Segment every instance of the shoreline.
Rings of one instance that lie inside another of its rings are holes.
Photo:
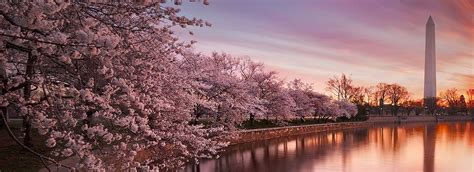
[[[346,129],[363,128],[385,123],[400,123],[423,122],[436,122],[459,121],[474,121],[474,116],[467,115],[469,116],[370,116],[367,121],[355,122],[328,123],[324,124],[315,124],[295,126],[291,126],[268,128],[257,129],[243,130],[238,132],[237,138],[231,141],[230,145],[234,145],[253,142],[261,141],[283,137],[313,133]]]

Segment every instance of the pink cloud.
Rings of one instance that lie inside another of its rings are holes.
[[[472,17],[474,12],[474,0],[442,0],[438,1],[426,0],[402,0],[398,1],[380,0],[365,0],[351,1],[347,0],[317,1],[306,0],[295,2],[291,2],[280,0],[266,0],[258,1],[242,0],[240,1],[216,1],[208,7],[196,9],[189,6],[189,14],[207,19],[214,24],[212,28],[204,29],[198,29],[194,38],[205,43],[201,45],[197,44],[197,49],[208,51],[215,50],[240,55],[246,55],[268,64],[286,77],[295,77],[314,78],[311,82],[324,83],[324,79],[341,72],[350,73],[364,84],[370,84],[376,82],[397,82],[410,88],[416,95],[420,95],[423,85],[423,77],[425,23],[429,15],[433,16],[436,24],[437,48],[439,81],[441,86],[446,82],[455,87],[469,87],[466,83],[472,81],[471,77],[460,77],[454,80],[449,80],[455,76],[473,76],[472,63],[474,56],[472,49],[474,45],[474,22]]]

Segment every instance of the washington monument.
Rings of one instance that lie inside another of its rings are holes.
[[[426,24],[426,41],[425,54],[424,89],[424,93],[425,107],[432,109],[436,104],[435,105],[436,91],[436,67],[435,34],[435,25],[433,20],[431,16],[430,16]]]

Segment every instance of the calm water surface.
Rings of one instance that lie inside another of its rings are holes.
[[[376,127],[352,130],[346,130],[311,134],[271,140],[248,144],[243,144],[232,147],[217,160],[202,160],[198,170],[187,167],[184,171],[219,172],[281,172],[285,171],[308,172],[312,171],[323,172],[327,171],[362,172],[415,172],[422,171],[429,172],[433,171],[446,172],[474,172],[474,122],[455,122],[451,123],[415,123],[396,125],[383,125]]]

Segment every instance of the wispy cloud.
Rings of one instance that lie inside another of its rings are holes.
[[[461,89],[472,87],[474,52],[474,2],[470,0],[360,0],[356,1],[342,0],[323,1],[305,0],[298,1],[272,0],[242,0],[238,1],[212,1],[211,5],[204,7],[192,4],[183,6],[185,13],[208,20],[214,25],[210,28],[194,29],[196,35],[192,38],[200,41],[195,48],[203,52],[220,51],[243,56],[249,56],[256,60],[266,63],[271,69],[279,71],[281,75],[288,79],[295,78],[302,78],[314,83],[317,90],[324,91],[324,83],[328,77],[344,72],[352,75],[358,83],[366,85],[381,82],[396,82],[407,86],[416,97],[421,97],[423,85],[423,77],[425,29],[425,23],[429,15],[433,16],[436,24],[438,71],[438,86],[440,90],[453,87]]]

